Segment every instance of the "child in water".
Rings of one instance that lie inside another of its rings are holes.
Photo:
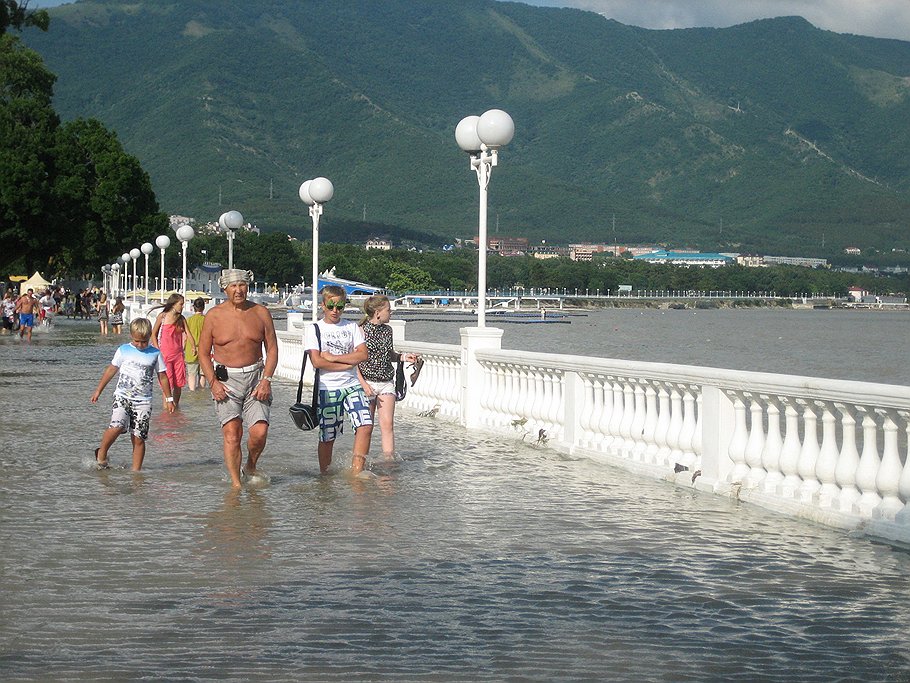
[[[305,349],[314,367],[319,369],[319,406],[320,434],[318,448],[318,459],[321,472],[325,473],[331,464],[334,442],[343,429],[346,412],[355,431],[351,472],[357,474],[363,470],[369,450],[373,424],[369,406],[356,371],[357,364],[368,359],[368,352],[361,328],[355,322],[341,320],[346,303],[346,293],[343,288],[329,285],[322,289],[323,318],[305,329]],[[316,328],[321,334],[317,339]]]
[[[393,459],[395,454],[394,421],[396,399],[395,372],[392,364],[398,362],[417,362],[417,354],[399,354],[393,350],[393,333],[388,323],[391,316],[391,305],[387,296],[375,295],[367,298],[363,305],[364,317],[360,324],[366,343],[369,355],[367,360],[359,364],[358,369],[366,395],[370,402],[370,413],[375,423],[375,414],[378,409],[383,453],[386,459]]]
[[[179,406],[182,388],[187,385],[187,368],[185,358],[185,344],[189,344],[198,355],[196,341],[188,332],[186,322],[182,314],[184,306],[184,296],[174,293],[166,301],[161,312],[157,317],[152,332],[152,339],[151,343],[159,349],[164,360],[169,381],[173,394],[173,405],[176,410]]]
[[[149,346],[152,328],[150,321],[145,318],[138,318],[130,323],[131,342],[120,346],[117,350],[110,365],[105,370],[91,399],[92,403],[96,403],[107,384],[119,372],[119,378],[114,394],[110,425],[103,434],[99,448],[95,449],[95,459],[99,469],[109,469],[108,451],[121,433],[130,432],[132,441],[132,471],[141,471],[150,424],[153,381],[156,373],[164,396],[166,410],[172,413],[174,409],[174,400],[171,394],[164,362],[158,349]]]

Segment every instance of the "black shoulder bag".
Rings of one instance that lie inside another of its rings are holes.
[[[302,394],[304,373],[308,356],[308,351],[304,350],[304,354],[297,394],[297,402],[289,408],[289,412],[294,422],[299,429],[306,431],[312,430],[319,425],[318,407],[319,370],[314,368],[313,394],[311,404],[307,405],[301,402]],[[317,340],[321,351],[321,336],[318,324],[314,323]]]

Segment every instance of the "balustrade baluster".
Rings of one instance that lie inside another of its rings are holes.
[[[702,466],[701,461],[702,461],[703,417],[702,407],[703,403],[703,394],[700,386],[698,392],[696,399],[696,426],[692,444],[692,449],[695,456],[695,461],[693,465],[696,471],[701,471]]]
[[[783,445],[780,426],[780,408],[775,396],[764,395],[760,397],[766,402],[767,430],[761,457],[762,467],[766,473],[763,482],[763,491],[768,492],[775,492],[783,479],[783,475],[780,470],[780,458]]]
[[[516,419],[520,417],[519,412],[524,398],[523,389],[525,380],[519,367],[510,363],[507,366],[507,370],[510,381],[508,404],[508,410],[504,424],[509,425]]]
[[[896,514],[902,510],[904,505],[899,496],[899,481],[902,468],[898,446],[898,428],[890,412],[886,411],[880,411],[883,420],[882,427],[884,438],[884,443],[881,462],[876,479],[876,486],[883,501],[876,511],[876,515],[887,520],[894,520]]]
[[[683,414],[682,395],[676,385],[671,385],[670,392],[670,423],[667,433],[667,444],[670,451],[665,464],[672,467],[679,463],[682,455],[680,448],[680,434],[682,430],[683,422]]]
[[[754,488],[759,486],[767,474],[762,465],[762,455],[765,443],[764,420],[764,413],[762,404],[759,397],[752,394],[744,394],[749,400],[749,412],[750,416],[748,429],[749,434],[744,452],[745,463],[749,468],[748,474],[744,477],[743,486],[747,488]]]
[[[861,494],[856,506],[855,511],[865,519],[871,519],[875,510],[881,503],[881,498],[877,492],[876,479],[880,463],[880,458],[877,443],[877,425],[870,411],[863,407],[865,413],[862,421],[863,435],[863,447],[856,473],[856,484]]]
[[[837,420],[833,413],[830,404],[817,400],[816,405],[822,409],[822,442],[815,468],[815,475],[821,486],[818,492],[818,506],[825,508],[834,507],[841,491],[836,482],[836,472],[839,456],[836,439],[836,424]]]
[[[821,486],[816,477],[815,470],[819,452],[819,446],[817,428],[817,415],[808,401],[798,400],[799,404],[803,406],[803,438],[797,470],[802,480],[799,490],[799,497],[802,502],[813,503],[814,498]]]
[[[500,425],[508,424],[506,409],[509,398],[509,391],[511,380],[510,374],[506,365],[502,363],[496,363],[496,387],[491,407],[492,415],[495,424]]]
[[[481,410],[479,419],[482,424],[489,426],[495,424],[495,415],[492,411],[492,402],[495,398],[495,385],[496,363],[488,363],[484,362],[482,364],[482,371],[481,380],[483,385],[479,400]]]
[[[421,374],[421,381],[424,385],[425,395],[425,399],[421,407],[425,410],[432,409],[438,402],[441,406],[445,395],[444,388],[441,382],[440,367],[433,359],[428,359],[425,368]]]
[[[570,415],[566,415],[566,401],[565,401],[567,377],[563,371],[554,371],[549,375],[550,391],[550,414],[549,416],[550,428],[549,427],[550,437],[558,440],[563,438],[566,431],[566,424],[567,420],[573,417]]]
[[[443,413],[455,416],[459,415],[463,397],[460,378],[462,371],[462,366],[460,358],[444,358],[440,357],[435,365],[436,374],[441,390]],[[432,403],[430,409],[437,404]],[[445,412],[447,405],[449,413]],[[501,386],[498,391],[503,391]]]
[[[904,463],[899,482],[899,493],[905,504],[904,508],[895,517],[895,521],[904,524],[910,524],[910,491],[910,412],[899,411],[898,414],[904,423],[905,427],[905,438],[904,443],[906,447]]]
[[[594,375],[581,374],[583,402],[583,407],[579,417],[580,434],[578,436],[578,445],[583,448],[590,448],[593,442],[593,425],[596,424],[602,410],[602,398],[597,389],[597,379]]]
[[[778,489],[781,496],[788,497],[794,497],[798,491],[801,481],[798,475],[798,466],[801,449],[799,434],[799,413],[789,400],[787,400],[785,411],[786,432],[780,458],[780,468],[785,478]]]
[[[696,428],[696,400],[691,387],[687,385],[679,385],[683,392],[682,400],[683,404],[683,415],[682,426],[679,437],[679,449],[681,453],[679,458],[679,462],[691,471],[695,469],[696,457],[693,446]]]
[[[745,461],[745,450],[748,440],[748,431],[746,423],[746,407],[740,395],[734,392],[728,392],[733,402],[734,410],[734,429],[728,449],[728,454],[734,465],[729,475],[729,481],[743,483],[749,472],[749,468]]]
[[[598,436],[596,444],[599,450],[604,451],[608,451],[612,446],[614,438],[610,431],[610,425],[612,424],[614,408],[613,401],[613,383],[611,377],[604,377],[602,383],[602,389],[603,409],[599,420],[596,429]]]
[[[623,457],[629,457],[634,444],[631,435],[631,426],[634,419],[634,392],[631,379],[625,378],[623,381],[623,418],[619,427],[621,439],[621,449]]]
[[[658,396],[659,409],[658,420],[655,435],[655,440],[659,450],[655,453],[654,462],[657,464],[666,464],[669,460],[670,448],[668,442],[668,432],[670,427],[671,413],[670,395],[666,387],[663,383],[659,383]]]
[[[512,419],[528,419],[535,396],[533,392],[533,381],[529,369],[525,366],[516,366],[514,371],[517,371],[519,379],[518,399]]]
[[[529,378],[528,385],[533,395],[531,402],[527,407],[527,415],[530,423],[525,426],[528,430],[535,434],[537,433],[538,429],[547,427],[543,422],[543,417],[546,413],[545,406],[546,397],[545,392],[545,371],[534,368],[529,368],[528,371]]]
[[[658,417],[657,393],[655,390],[652,382],[647,382],[645,391],[646,417],[643,429],[642,437],[645,444],[644,461],[651,463],[655,463],[654,457],[658,450],[656,439],[656,433]]]
[[[837,403],[836,407],[841,415],[842,442],[834,477],[840,489],[838,496],[837,506],[840,511],[852,514],[860,496],[860,492],[856,486],[856,473],[860,458],[856,445],[856,422],[851,408],[845,404]]]
[[[616,454],[620,454],[623,444],[620,432],[620,427],[624,418],[624,403],[622,378],[615,377],[612,386],[612,393],[613,397],[612,406],[612,412],[609,427],[609,433],[612,438],[610,446],[611,451]]]
[[[644,452],[647,446],[642,436],[646,418],[644,381],[636,381],[634,387],[634,417],[630,427],[632,442],[632,453],[635,460],[644,461]]]

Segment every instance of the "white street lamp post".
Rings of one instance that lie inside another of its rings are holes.
[[[140,249],[145,258],[145,304],[148,305],[150,284],[149,275],[149,256],[154,252],[154,247],[150,242],[146,242],[141,245]]]
[[[136,263],[141,253],[138,248],[134,248],[129,251],[132,262],[132,284],[133,302],[137,301],[136,300],[137,282]]]
[[[178,227],[176,234],[177,238],[181,241],[183,250],[182,279],[182,283],[181,292],[184,297],[186,296],[187,264],[187,250],[189,241],[194,237],[194,229],[190,226],[185,224]]]
[[[119,263],[115,263],[110,266],[111,272],[111,278],[110,282],[111,288],[111,296],[114,297],[118,296],[120,283],[119,277],[120,267]]]
[[[161,235],[156,238],[155,244],[160,250],[160,278],[161,283],[160,296],[160,303],[164,304],[164,296],[165,282],[164,267],[165,251],[170,245],[170,238],[166,235]]]
[[[318,264],[319,220],[323,211],[323,204],[333,198],[334,188],[331,181],[323,177],[317,177],[302,184],[299,190],[299,195],[302,201],[308,205],[313,227],[312,250],[312,320],[316,322],[318,313],[318,278],[319,268]]]
[[[487,192],[492,170],[498,163],[498,149],[510,142],[514,134],[514,124],[510,116],[502,110],[492,109],[479,116],[468,116],[461,120],[455,130],[456,141],[460,148],[469,154],[471,168],[476,172],[480,190],[478,232],[478,327],[485,328],[486,306],[487,225]]]
[[[233,270],[233,240],[236,231],[242,228],[244,221],[242,214],[235,210],[223,213],[219,219],[219,224],[221,228],[227,235],[229,251],[228,252],[228,268]]]
[[[123,274],[123,281],[122,294],[128,294],[129,286],[128,280],[129,276],[129,272],[128,265],[131,259],[129,253],[123,253],[120,259],[123,264],[122,268]]]

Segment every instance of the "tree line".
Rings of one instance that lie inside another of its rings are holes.
[[[167,217],[160,211],[148,176],[136,158],[125,152],[116,135],[95,119],[80,119],[62,124],[52,104],[55,75],[47,69],[38,53],[25,47],[13,32],[29,27],[47,31],[49,20],[46,10],[28,10],[28,1],[0,0],[0,185],[0,268],[7,274],[27,274],[40,269],[50,276],[94,273],[111,258],[116,245],[148,241],[167,228]]]
[[[620,285],[630,285],[634,290],[774,292],[781,296],[796,296],[804,293],[846,296],[847,287],[856,285],[875,293],[884,294],[910,291],[910,277],[883,277],[793,266],[754,268],[732,265],[719,268],[690,268],[606,257],[589,262],[579,262],[564,258],[542,260],[529,256],[502,257],[490,253],[487,263],[488,289],[541,288],[596,293],[616,292]],[[320,272],[333,268],[339,277],[365,282],[396,293],[475,290],[477,285],[477,250],[457,249],[453,251],[369,250],[360,245],[320,242]],[[312,245],[310,241],[298,241],[280,233],[257,234],[244,231],[234,239],[234,262],[236,266],[252,270],[259,281],[296,285],[310,280],[312,269]],[[201,263],[203,249],[207,260],[227,264],[227,241],[221,234],[196,237],[191,243],[189,261],[191,267]],[[171,248],[174,267],[178,265],[177,250]]]

